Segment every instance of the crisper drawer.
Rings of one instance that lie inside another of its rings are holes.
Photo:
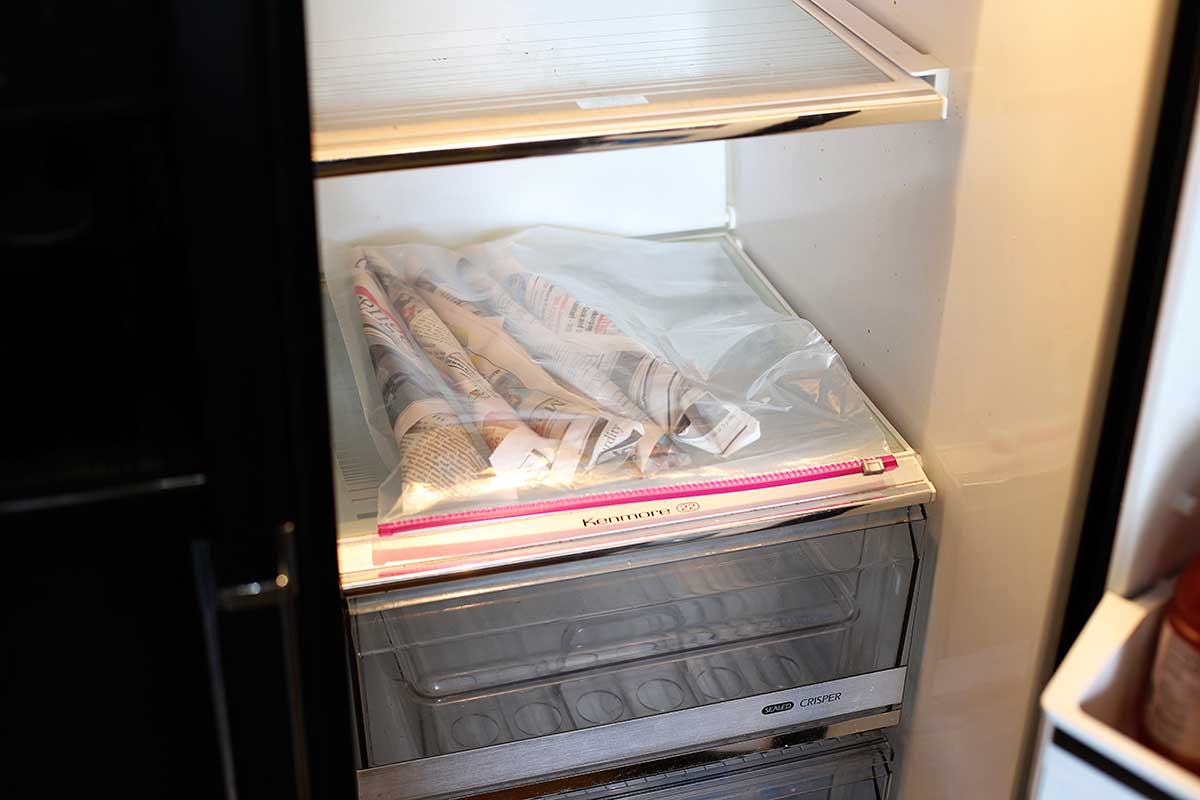
[[[364,797],[456,797],[484,788],[516,785],[773,731],[825,725],[836,720],[875,715],[884,724],[902,696],[907,637],[924,517],[919,506],[675,543],[503,573],[415,586],[349,599],[353,640],[356,649],[366,770],[359,774]]]
[[[686,767],[658,775],[618,780],[606,785],[542,796],[546,800],[619,800],[636,797],[640,800],[786,800],[790,798],[809,800],[883,800],[888,797],[892,773],[893,750],[883,734],[872,733],[805,745],[749,753],[702,765]]]

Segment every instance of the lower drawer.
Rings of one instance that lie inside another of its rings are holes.
[[[673,544],[548,566],[350,597],[352,633],[356,649],[364,763],[357,779],[363,800],[448,800],[654,760],[751,737],[804,731],[811,739],[859,733],[895,724],[905,685],[907,640],[924,516],[918,507],[844,517]]]
[[[686,767],[652,776],[618,780],[604,785],[540,796],[546,800],[615,800],[635,797],[639,800],[784,800],[789,797],[809,800],[882,800],[887,797],[892,775],[893,750],[883,734],[874,733],[738,755],[699,766]]]

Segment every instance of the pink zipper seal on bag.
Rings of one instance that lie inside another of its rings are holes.
[[[862,474],[867,464],[883,465],[879,472],[892,471],[898,467],[897,459],[892,454],[877,457],[858,459],[825,465],[763,474],[758,476],[700,481],[671,486],[617,491],[579,497],[573,497],[427,516],[379,524],[378,536],[387,537],[408,531],[499,520],[623,504],[707,496],[765,489]]]

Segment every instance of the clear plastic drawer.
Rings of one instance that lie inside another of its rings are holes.
[[[792,797],[810,800],[881,800],[888,796],[892,774],[893,750],[882,734],[873,733],[806,745],[756,752],[698,766],[684,768],[649,777],[620,780],[606,785],[545,796],[545,800],[618,800],[635,797],[639,800],[785,800]]]
[[[918,507],[778,527],[400,589],[350,598],[367,767],[435,760],[444,767],[454,754],[505,752],[521,763],[520,752],[563,750],[552,769],[581,760],[640,757],[682,746],[678,726],[719,725],[729,736],[790,727],[896,705],[903,685],[902,670],[924,518]],[[636,740],[638,754],[579,754],[599,742],[571,736],[604,729],[603,745]],[[646,724],[669,713],[676,724],[651,730]]]

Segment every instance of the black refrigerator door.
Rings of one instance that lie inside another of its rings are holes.
[[[309,145],[302,3],[128,0],[94,7],[50,2],[16,7],[0,28],[0,244],[0,338],[3,360],[5,446],[0,449],[0,531],[5,641],[0,659],[6,788],[34,783],[52,797],[110,787],[122,797],[353,797],[354,746],[343,616],[338,586]]]

